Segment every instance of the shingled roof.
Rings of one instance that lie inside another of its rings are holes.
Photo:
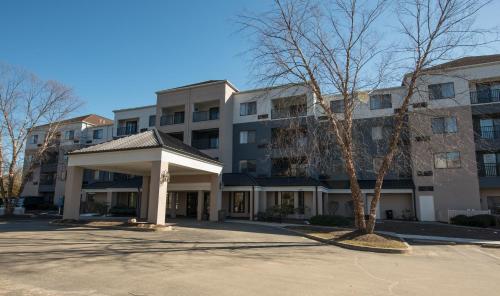
[[[461,58],[447,62],[434,66],[424,69],[424,71],[440,70],[444,69],[460,67],[469,66],[488,63],[496,62],[500,62],[500,54],[496,54],[494,55],[471,56]]]
[[[154,129],[141,133],[113,140],[92,146],[69,152],[70,155],[118,151],[136,150],[140,149],[161,148],[182,154],[186,156],[193,157],[202,160],[222,165],[221,163],[195,148],[190,146],[167,134]]]

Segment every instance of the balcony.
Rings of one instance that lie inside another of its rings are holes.
[[[212,149],[218,149],[219,147],[219,132],[217,128],[213,130],[193,131],[192,133],[192,137],[191,146],[201,150]]]
[[[199,122],[204,121],[215,120],[219,119],[219,108],[217,107],[213,108],[212,108],[208,111],[201,111],[193,112],[193,122]]]
[[[500,89],[488,89],[484,90],[476,91],[471,91],[470,94],[470,98],[471,104],[479,104],[496,102],[500,102]]]
[[[306,96],[296,96],[294,97],[289,97],[276,99],[272,100],[271,119],[277,119],[298,117],[307,116],[307,100]]]
[[[184,112],[182,112],[182,115],[173,114],[167,115],[162,115],[160,118],[160,125],[162,126],[178,124],[183,124],[184,122]]]
[[[51,163],[42,163],[41,167],[40,168],[40,172],[43,173],[52,173],[57,172],[57,168],[58,164],[57,162],[53,162]]]
[[[481,177],[495,177],[500,176],[500,164],[496,163],[482,163],[478,164],[478,175]]]
[[[193,115],[193,119],[192,117],[193,122],[199,122],[213,120],[218,120],[220,111],[219,104],[219,100],[214,100],[212,101],[202,102],[194,104],[193,109],[194,110]]]
[[[125,126],[121,127],[118,127],[117,130],[117,136],[123,136],[128,135],[137,134],[137,126]]]
[[[489,140],[495,139],[499,139],[500,137],[500,127],[495,125],[493,126],[482,126],[477,132],[477,136],[482,139],[491,139]]]

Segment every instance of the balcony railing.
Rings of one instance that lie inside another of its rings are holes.
[[[486,103],[499,102],[500,100],[500,89],[487,89],[489,90],[471,91],[470,94],[470,98],[471,104],[479,104]]]
[[[137,132],[137,126],[126,126],[124,127],[118,127],[117,130],[117,136],[121,136],[128,135],[136,134]]]
[[[198,112],[193,112],[193,122],[198,122],[202,121],[215,120],[219,119],[219,111],[215,112],[216,111],[196,111]]]
[[[500,164],[494,163],[481,163],[483,164],[479,164],[478,171],[479,176],[484,177],[492,177],[499,176],[500,174]]]
[[[296,106],[296,108],[276,109],[272,109],[271,112],[271,118],[273,119],[290,118],[295,117],[306,116],[307,114],[307,110],[305,106]]]
[[[56,162],[46,163],[42,163],[40,168],[40,172],[42,173],[57,172],[57,167],[58,165],[57,160]]]
[[[160,124],[161,126],[179,124],[183,124],[184,122],[184,118],[179,116],[169,115],[164,115],[160,117]]]
[[[193,139],[191,144],[193,144],[191,146],[196,148],[199,149],[218,149],[219,143],[219,139],[217,138],[213,138],[211,139]]]
[[[482,139],[499,139],[500,137],[500,126],[482,126],[477,133],[478,133],[478,136]]]

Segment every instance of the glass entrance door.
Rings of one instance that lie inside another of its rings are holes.
[[[186,216],[189,217],[196,217],[197,215],[198,195],[198,193],[196,192],[188,192],[187,195],[187,203]]]

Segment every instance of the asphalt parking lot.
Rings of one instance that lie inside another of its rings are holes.
[[[369,253],[347,250],[313,241],[271,227],[226,223],[198,223],[194,221],[181,221],[173,231],[163,232],[146,232],[78,227],[64,227],[49,225],[47,220],[20,220],[16,221],[0,221],[0,295],[494,295],[500,288],[500,249],[489,249],[466,245],[414,245],[412,254],[398,255]]]

